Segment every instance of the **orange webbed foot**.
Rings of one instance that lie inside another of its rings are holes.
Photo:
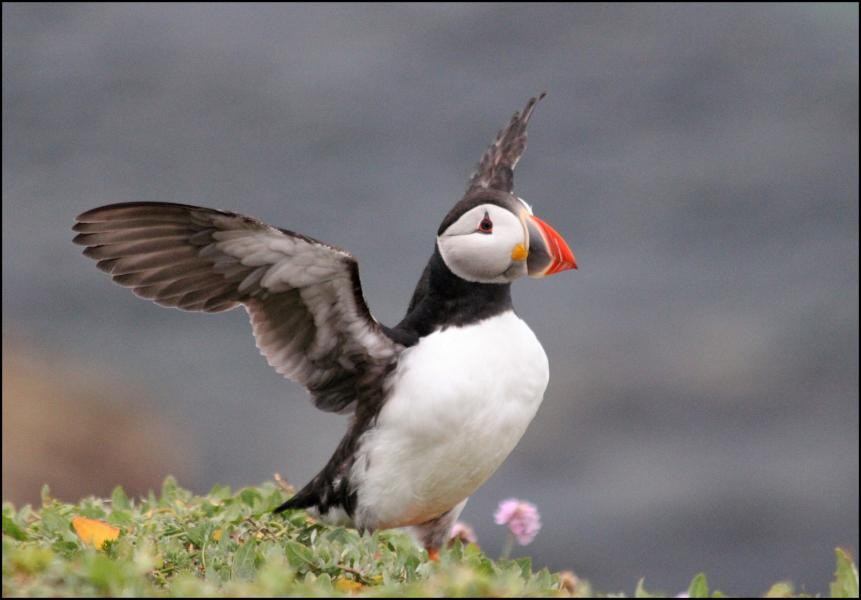
[[[429,548],[426,548],[428,555],[429,559],[434,562],[438,562],[439,560],[439,551],[437,548],[433,548],[427,547]]]

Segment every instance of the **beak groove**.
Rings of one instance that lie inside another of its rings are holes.
[[[564,238],[548,224],[534,215],[528,215],[527,220],[527,226],[529,230],[530,240],[529,256],[527,262],[529,276],[538,278],[555,274],[570,269],[577,269],[577,263],[574,255]]]

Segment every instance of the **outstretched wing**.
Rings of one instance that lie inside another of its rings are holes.
[[[83,254],[97,261],[98,268],[112,275],[114,281],[161,305],[194,311],[219,312],[243,304],[249,314],[258,348],[277,372],[305,386],[311,392],[315,405],[324,411],[343,412],[353,409],[359,391],[378,378],[368,376],[388,370],[400,349],[370,314],[362,294],[357,263],[351,254],[300,234],[278,229],[246,216],[200,207],[167,203],[128,203],[110,205],[90,210],[77,217],[75,243],[87,246]]]
[[[526,147],[527,135],[526,130],[529,120],[538,101],[545,97],[546,91],[538,96],[530,98],[523,110],[515,113],[506,128],[500,131],[494,141],[485,152],[470,180],[466,193],[483,188],[491,188],[506,192],[511,192],[513,188],[513,171],[519,159]]]

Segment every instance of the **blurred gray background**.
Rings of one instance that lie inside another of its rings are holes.
[[[516,172],[516,191],[570,241],[581,269],[513,286],[516,308],[542,341],[551,362],[551,382],[542,408],[515,453],[468,504],[464,515],[491,556],[500,552],[505,532],[491,520],[497,502],[511,495],[536,502],[545,528],[523,553],[554,569],[571,569],[603,591],[632,591],[636,580],[675,593],[703,568],[714,585],[737,594],[762,593],[772,581],[788,577],[808,591],[827,591],[836,544],[858,549],[858,5],[212,5],[20,5],[3,3],[3,201],[4,499],[33,500],[46,479],[60,497],[107,492],[118,482],[139,493],[172,471],[199,493],[216,483],[254,485],[278,473],[301,485],[325,463],[344,429],[344,418],[315,412],[299,386],[282,380],[257,353],[244,310],[213,316],[162,309],[114,285],[71,242],[74,215],[101,204],[129,201],[171,201],[233,209],[347,248],[359,258],[367,302],[378,319],[391,325],[401,318],[444,214],[461,195],[471,169],[496,131],[531,94],[548,91],[530,126],[530,146]]]

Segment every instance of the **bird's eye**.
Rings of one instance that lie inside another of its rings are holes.
[[[478,232],[486,234],[492,233],[493,228],[493,224],[486,212],[484,216],[478,227]]]

